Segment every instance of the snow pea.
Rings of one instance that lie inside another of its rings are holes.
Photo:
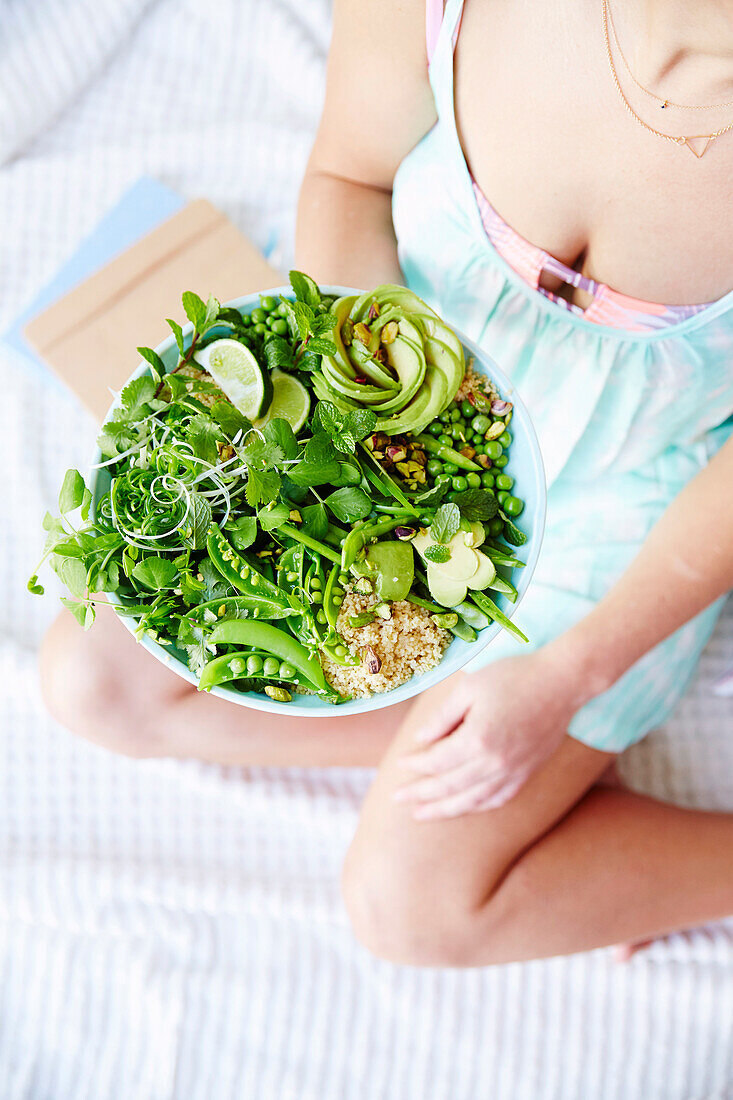
[[[478,606],[483,612],[502,626],[521,641],[527,643],[528,639],[524,633],[512,622],[484,592],[471,590],[468,598]]]
[[[404,600],[411,589],[414,578],[414,554],[410,543],[393,540],[377,541],[368,547],[366,560],[371,572],[376,574],[376,591],[378,596],[387,601]]]
[[[481,472],[481,467],[470,459],[446,444],[441,444],[438,439],[428,434],[422,434],[415,437],[415,442],[421,445],[428,452],[434,454],[445,462],[466,470]]]
[[[216,644],[248,645],[271,654],[292,665],[317,690],[324,691],[329,690],[319,660],[310,654],[306,647],[291,635],[269,624],[240,619],[234,619],[219,623],[211,633],[210,641]],[[199,686],[204,691],[217,682],[210,677],[217,674],[214,669],[207,677],[207,670],[212,661],[204,669]]]
[[[374,523],[352,528],[343,543],[340,562],[342,572],[346,572],[354,562],[358,553],[371,538],[375,538],[394,529],[404,521],[398,518],[389,517]]]
[[[234,618],[276,619],[297,614],[296,610],[290,607],[283,607],[282,602],[257,593],[237,596],[221,597],[196,606],[186,613],[185,618],[202,625],[214,622],[213,615],[218,620]]]
[[[280,662],[277,658],[247,650],[224,654],[209,661],[202,672],[199,684],[199,690],[207,690],[233,680],[257,681],[276,680],[300,685],[301,679],[296,668],[284,661]],[[253,690],[261,691],[263,686],[259,683]]]
[[[471,643],[475,641],[477,636],[476,631],[463,617],[459,616],[456,623],[447,627],[455,636],[467,642]],[[443,606],[431,602],[416,596],[411,593],[407,597],[408,601],[414,604],[432,612],[437,615],[441,615],[445,614],[447,609]],[[488,618],[484,621],[488,626]],[[458,611],[459,607],[453,610]]]

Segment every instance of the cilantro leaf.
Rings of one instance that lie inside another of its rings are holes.
[[[298,445],[296,437],[289,422],[283,418],[274,418],[266,424],[263,433],[266,439],[277,446],[286,460],[294,460],[298,454]]]
[[[131,420],[146,412],[148,403],[155,397],[156,385],[153,379],[148,376],[142,376],[133,379],[123,388],[120,394],[120,403],[125,415],[119,419]]]
[[[254,543],[257,536],[257,519],[253,516],[243,516],[229,522],[225,528],[225,532],[235,548],[240,551],[245,550]]]
[[[274,471],[260,471],[249,467],[248,478],[245,490],[246,501],[252,508],[256,508],[260,505],[273,501],[277,496],[280,488],[281,480],[280,475]]]
[[[430,529],[431,538],[435,543],[448,544],[458,531],[460,524],[460,512],[458,506],[453,503],[441,505],[437,510]]]
[[[281,464],[285,461],[285,455],[281,447],[276,443],[268,439],[262,434],[253,432],[248,438],[247,443],[242,452],[244,458],[250,469],[254,467],[259,470],[266,470]]]
[[[216,442],[221,442],[221,431],[219,425],[206,413],[202,412],[193,417],[186,430],[186,439],[193,449],[195,456],[213,464],[217,464],[219,456]]]
[[[301,513],[303,521],[300,529],[305,533],[316,539],[321,539],[326,535],[329,525],[327,511],[323,503],[319,501],[301,509]]]
[[[493,492],[487,489],[470,489],[457,493],[454,501],[460,510],[461,516],[470,522],[479,521],[487,521],[495,517],[499,509],[498,502]]]
[[[289,273],[289,279],[295,295],[296,299],[315,309],[321,302],[321,296],[319,288],[316,282],[309,276],[297,270],[291,270]]]
[[[324,501],[338,519],[348,524],[364,518],[370,513],[372,505],[368,496],[360,489],[356,487],[343,487],[330,494]]]
[[[163,591],[173,587],[178,576],[178,570],[171,560],[160,557],[148,557],[138,562],[132,570],[133,578],[146,587],[154,591]]]
[[[167,317],[166,322],[172,330],[180,355],[184,356],[184,342],[182,326],[176,321]]]
[[[504,521],[503,538],[510,544],[516,546],[523,546],[527,541],[528,536],[501,510],[499,513]]]
[[[228,436],[233,437],[240,431],[244,432],[250,430],[252,426],[250,421],[239,412],[228,400],[221,399],[214,402],[209,411],[212,418],[221,426]]]
[[[177,639],[177,645],[185,651],[188,657],[189,667],[199,676],[209,658],[206,633],[202,627],[190,619],[182,617],[179,624]]]
[[[434,563],[444,563],[450,560],[451,554],[449,546],[440,544],[428,545],[424,552],[424,557]]]

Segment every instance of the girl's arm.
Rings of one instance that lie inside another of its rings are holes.
[[[385,281],[402,282],[391,216],[391,191],[394,174],[401,160],[435,122],[435,109],[427,76],[424,0],[336,0],[323,115],[300,192],[296,241],[297,265],[322,283],[347,285],[365,289]]]
[[[670,505],[625,573],[591,612],[575,626],[533,654],[502,661],[464,679],[439,710],[416,733],[417,750],[403,760],[407,768],[425,777],[403,787],[396,798],[418,804],[414,814],[421,818],[452,816],[492,808],[507,802],[558,747],[577,709],[612,686],[636,661],[733,586],[733,442],[732,438]]]

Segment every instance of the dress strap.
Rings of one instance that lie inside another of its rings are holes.
[[[451,36],[453,48],[459,32],[464,3],[464,0],[426,0],[426,45],[428,64],[432,62],[444,23],[446,24],[445,31]]]

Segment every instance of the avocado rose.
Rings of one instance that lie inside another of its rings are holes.
[[[377,429],[391,435],[406,432],[419,432],[449,405],[461,385],[465,371],[464,350],[458,338],[427,304],[411,291],[398,285],[385,284],[368,293],[341,297],[330,309],[336,320],[332,335],[337,354],[323,357],[322,370],[314,375],[314,390],[320,399],[330,401],[343,409],[370,407],[378,418]]]

